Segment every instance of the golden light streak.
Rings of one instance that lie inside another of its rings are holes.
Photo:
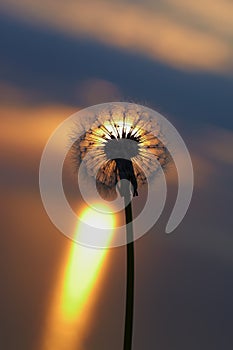
[[[102,275],[103,265],[107,254],[107,250],[93,249],[81,246],[75,243],[71,242],[69,248],[69,252],[65,262],[65,269],[61,272],[61,276],[56,287],[51,309],[47,321],[47,326],[41,350],[49,350],[53,349],[60,350],[81,350],[83,338],[87,332],[88,321],[90,321],[90,312],[96,297],[98,289],[98,283],[101,279]],[[81,218],[88,222],[95,222],[96,226],[103,228],[107,226],[111,228],[105,238],[106,246],[110,241],[113,233],[114,223],[114,218],[112,214],[105,215],[90,208],[88,208],[83,211]],[[83,225],[81,221],[77,226],[76,233],[76,237],[85,233]],[[101,211],[107,208],[99,205],[95,207]],[[93,234],[98,234],[98,228],[93,228]]]

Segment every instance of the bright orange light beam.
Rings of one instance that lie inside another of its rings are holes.
[[[100,271],[106,256],[107,250],[100,250],[83,247],[75,243],[71,242],[65,269],[62,272],[55,291],[55,296],[52,303],[48,318],[47,326],[41,350],[49,350],[53,349],[60,350],[82,350],[82,341],[87,331],[87,324],[90,319],[90,315],[91,307],[95,301],[98,282],[102,279]],[[113,232],[114,224],[114,219],[113,215],[104,215],[90,208],[83,210],[82,216],[85,221],[96,222],[98,227],[106,227],[106,223],[110,227],[109,234],[106,238],[105,246],[110,242]],[[84,234],[82,224],[78,223],[76,231],[78,236]],[[98,228],[93,228],[93,233],[98,235]],[[99,206],[99,210],[104,209],[103,206]]]

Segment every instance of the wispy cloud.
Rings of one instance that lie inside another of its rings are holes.
[[[195,4],[191,1],[177,0],[166,0],[162,5],[161,1],[150,9],[146,5],[127,3],[88,0],[75,2],[71,0],[66,1],[44,0],[37,1],[23,0],[19,2],[15,0],[2,0],[2,7],[1,12],[16,16],[22,20],[35,24],[52,28],[72,36],[88,37],[109,45],[125,50],[139,53],[151,58],[181,69],[196,69],[219,72],[228,72],[232,69],[233,45],[230,39],[233,35],[233,26],[230,17],[233,5],[229,1],[212,0],[206,0],[199,4]]]

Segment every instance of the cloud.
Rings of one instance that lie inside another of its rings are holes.
[[[7,158],[14,155],[20,150],[32,155],[34,151],[42,150],[51,134],[60,123],[71,115],[79,110],[78,106],[76,108],[66,105],[52,103],[48,104],[40,104],[32,103],[33,99],[31,92],[7,83],[0,81],[0,103],[1,129],[2,133],[1,138],[1,144],[2,148],[7,150]],[[108,81],[101,79],[91,78],[77,84],[75,94],[78,95],[83,104],[91,105],[120,99],[120,92],[116,85]]]
[[[19,150],[28,154],[32,154],[35,150],[41,150],[41,148],[46,142],[50,135],[59,124],[61,122],[71,114],[77,111],[70,107],[59,105],[46,105],[42,106],[3,106],[0,108],[1,120],[1,129],[2,133],[1,138],[1,144],[2,148],[7,150],[7,157],[17,154]]]
[[[194,26],[198,26],[206,31],[212,31],[212,33],[226,38],[233,35],[233,20],[232,22],[233,3],[228,0],[205,0],[201,2],[197,1],[189,0],[162,0],[163,7],[169,8],[173,12],[174,16],[184,16],[191,22],[190,24]]]
[[[209,3],[209,0],[202,1],[202,6],[194,5],[190,1],[186,4],[181,0],[166,0],[164,5],[160,2],[151,9],[144,5],[128,3],[86,0],[76,2],[72,1],[38,0],[32,2],[28,0],[2,0],[2,13],[15,16],[34,25],[49,27],[66,34],[78,37],[87,37],[124,50],[138,53],[180,69],[196,69],[209,71],[226,72],[232,70],[233,47],[229,39],[233,34],[233,29],[229,16],[232,6],[229,2],[216,0]],[[219,30],[219,26],[225,28]]]
[[[49,137],[56,127],[67,117],[75,111],[71,108],[67,106],[55,105],[34,106],[18,105],[11,106],[6,105],[0,107],[1,123],[1,154],[0,159],[2,171],[1,174],[1,189],[5,191],[13,191],[20,192],[25,191],[30,191],[38,186],[38,167],[43,149]]]

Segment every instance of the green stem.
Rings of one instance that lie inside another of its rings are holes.
[[[124,350],[131,350],[132,346],[133,322],[133,317],[134,295],[134,246],[133,235],[132,212],[132,208],[130,198],[130,193],[124,194],[125,210],[126,229],[127,239],[127,272],[126,295],[126,299],[125,320],[124,343]],[[130,203],[127,205],[126,205],[128,201]]]

